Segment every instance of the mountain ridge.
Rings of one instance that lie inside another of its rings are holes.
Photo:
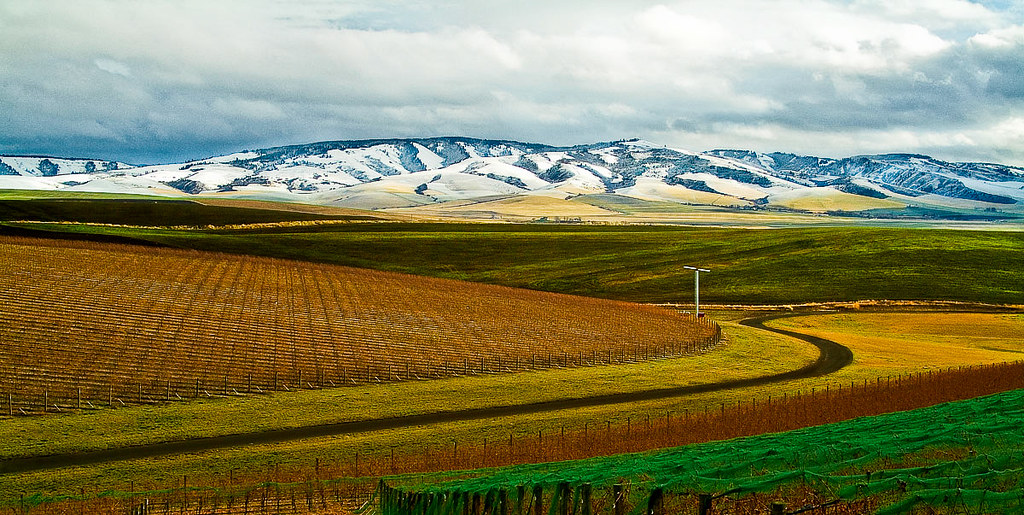
[[[0,155],[0,188],[123,192],[174,195],[237,195],[376,209],[407,207],[497,196],[535,195],[566,198],[589,193],[612,193],[644,199],[741,207],[789,207],[815,204],[840,206],[856,196],[859,205],[882,207],[925,204],[980,209],[1024,209],[1024,168],[996,163],[947,162],[917,153],[892,153],[831,158],[780,152],[765,153],[739,149],[717,149],[696,153],[636,139],[629,139],[568,146],[466,137],[433,137],[325,141],[249,150],[182,163],[136,166],[106,160]]]

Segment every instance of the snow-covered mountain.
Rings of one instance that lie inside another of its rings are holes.
[[[325,142],[256,150],[179,164],[134,167],[117,162],[31,157],[0,156],[0,188],[56,189],[186,195],[238,195],[377,209],[499,196],[540,195],[566,198],[586,193],[614,193],[645,199],[668,200],[685,203],[742,206],[833,206],[889,207],[924,203],[981,209],[1024,206],[1024,168],[982,163],[948,163],[920,155],[890,154],[831,159],[780,153],[759,153],[742,150],[716,150],[699,153],[669,148],[636,139],[569,147],[456,137]]]

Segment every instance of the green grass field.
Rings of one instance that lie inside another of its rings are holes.
[[[125,224],[139,226],[190,226],[246,224],[251,223],[272,223],[296,221],[372,219],[372,217],[329,215],[239,207],[227,207],[199,204],[189,200],[140,198],[126,199],[87,199],[65,198],[10,200],[0,198],[0,221],[25,220],[52,222],[79,222],[101,224]]]
[[[629,503],[639,514],[656,487],[665,492],[667,513],[694,510],[698,492],[725,496],[715,502],[721,506],[755,493],[775,498],[809,486],[826,494],[822,500],[863,501],[853,505],[878,513],[902,513],[912,509],[953,509],[952,513],[1011,513],[1024,508],[1020,445],[1023,390],[1016,391],[904,412],[875,416],[788,432],[693,445],[654,452],[459,473],[459,479],[451,480],[452,474],[428,474],[389,478],[390,483],[411,492],[465,492],[485,494],[501,487],[515,495],[517,485],[536,485],[546,490],[547,505],[558,504],[551,499],[559,483],[575,489],[585,483],[593,487],[595,496],[610,498],[612,484],[625,483],[629,488]],[[457,513],[460,506],[450,500],[433,513]],[[767,499],[761,499],[761,514],[767,507]],[[384,513],[413,513],[410,509]]]
[[[279,227],[255,230],[170,230],[31,224],[38,229],[114,234],[178,247],[315,261],[575,294],[641,302],[693,303],[693,276],[681,266],[688,264],[710,268],[712,272],[701,277],[701,299],[709,303],[774,304],[873,299],[948,300],[1018,305],[1024,296],[1024,233],[892,228],[796,228],[768,230],[629,226],[568,226],[457,224],[357,223],[325,226]]]

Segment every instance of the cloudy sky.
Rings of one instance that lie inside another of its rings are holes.
[[[140,163],[164,163],[276,145],[343,139],[456,135],[559,144],[576,144],[635,137],[686,149],[742,148],[835,157],[893,151],[926,153],[944,159],[1024,164],[1024,0],[836,0],[534,1],[262,0],[258,1],[0,0],[0,153],[92,157]]]

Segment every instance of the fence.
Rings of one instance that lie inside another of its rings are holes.
[[[613,424],[609,422],[571,431],[522,432],[479,442],[455,442],[448,448],[392,448],[383,454],[353,453],[349,459],[252,472],[247,478],[233,478],[238,484],[177,487],[130,495],[114,492],[71,499],[37,497],[28,507],[32,513],[75,513],[76,506],[106,503],[124,512],[133,503],[147,498],[152,513],[237,513],[248,491],[248,513],[276,513],[278,502],[286,513],[293,497],[299,513],[331,513],[330,509],[342,510],[342,504],[330,502],[333,485],[340,485],[347,510],[366,501],[378,484],[374,478],[388,476],[391,497],[382,497],[378,486],[377,499],[380,510],[397,510],[395,502],[406,507],[423,501],[423,496],[414,502],[408,496],[423,495],[431,480],[439,484],[457,477],[476,477],[483,473],[463,470],[606,456],[630,456],[626,453],[782,431],[882,413],[890,413],[1024,387],[1024,363],[1018,362],[910,374],[821,389],[733,406],[722,406],[697,413],[646,416]],[[731,513],[764,513],[772,502],[784,502],[791,507],[820,506],[818,513],[863,513],[873,506],[898,501],[901,494],[883,491],[868,499],[852,498],[837,502],[814,488],[822,484],[814,473],[801,473],[781,479],[801,481],[771,494],[749,490],[742,497],[726,494],[731,488],[706,487],[715,507],[727,502]],[[624,485],[626,514],[649,502],[652,488],[637,476],[625,483],[619,477],[591,482],[592,513],[614,513],[614,484]],[[463,506],[472,511],[472,493],[480,494],[480,513],[484,513],[489,491],[497,500],[503,487],[512,503],[526,499],[515,490],[522,485],[533,495],[533,482],[494,484],[484,489],[461,488],[457,491],[469,493],[470,504],[452,504],[455,489],[432,492],[436,507],[442,493],[449,513],[460,513]],[[666,492],[662,502],[668,512],[695,512],[701,493],[678,488]],[[554,483],[544,483],[544,511],[551,512]],[[583,496],[585,480],[571,481],[573,499]],[[722,459],[733,470],[742,460],[726,453]],[[895,484],[893,479],[877,472],[873,478]],[[413,473],[436,473],[419,480]],[[491,514],[500,513],[499,504],[492,504]],[[260,485],[252,489],[238,485],[244,483]],[[183,491],[193,492],[189,500],[183,499]],[[942,421],[950,414],[930,417]],[[815,444],[802,444],[806,449],[816,449]],[[253,497],[261,499],[258,512]],[[549,475],[552,465],[542,465]],[[265,496],[273,508],[261,501]]]
[[[901,376],[819,390],[795,396],[684,417],[673,426],[669,417],[661,427],[645,426],[637,430],[610,432],[597,438],[576,432],[543,455],[544,462],[575,457],[583,450],[617,461],[613,465],[591,460],[497,470],[494,476],[452,481],[455,475],[395,476],[392,481],[410,486],[393,487],[382,481],[377,491],[378,512],[387,515],[473,513],[539,514],[586,513],[668,513],[685,512],[708,513],[713,500],[734,494],[764,493],[797,481],[803,486],[813,482],[823,492],[846,488],[843,499],[819,500],[821,510],[856,513],[867,506],[893,501],[902,506],[917,502],[929,506],[964,499],[997,507],[1024,507],[1024,491],[999,489],[1023,481],[1017,432],[996,441],[997,432],[1020,427],[1014,420],[1024,412],[1022,390],[1013,392],[1012,401],[986,400],[988,411],[965,408],[954,414],[922,415],[909,409],[1024,387],[1024,363],[1020,362]],[[855,439],[871,439],[873,430],[846,431],[845,439],[825,444],[808,435],[843,431],[812,428],[792,437],[800,442],[771,443],[756,449],[722,449],[712,470],[698,471],[685,462],[704,459],[700,451],[679,451],[655,465],[656,458],[621,454],[703,441],[778,432],[881,413],[903,421],[895,424],[896,443],[885,440],[884,435],[856,449]],[[929,477],[930,466],[888,472],[878,469],[872,479],[871,467],[887,468],[871,460],[903,461],[909,455],[929,448],[920,442],[949,447],[966,444],[972,451],[948,467],[953,471],[976,470],[967,478]],[[627,501],[614,494],[624,477],[634,482],[635,494]],[[905,496],[908,481],[928,487],[929,495]],[[987,456],[973,449],[976,440],[987,438],[996,443]],[[786,451],[789,469],[773,470],[768,462]],[[952,434],[942,425],[944,420],[964,421],[962,433]],[[800,452],[819,460],[818,468],[794,465],[807,459]],[[513,460],[491,455],[485,466]],[[852,470],[869,469],[863,485]],[[813,454],[819,444],[827,450],[821,456]],[[891,447],[885,454],[874,450],[879,445]],[[731,477],[746,468],[750,476]],[[850,444],[858,451],[851,454],[843,447]],[[874,495],[858,496],[858,492],[872,490]],[[906,442],[899,433],[906,430]],[[744,453],[758,456],[745,459]]]

